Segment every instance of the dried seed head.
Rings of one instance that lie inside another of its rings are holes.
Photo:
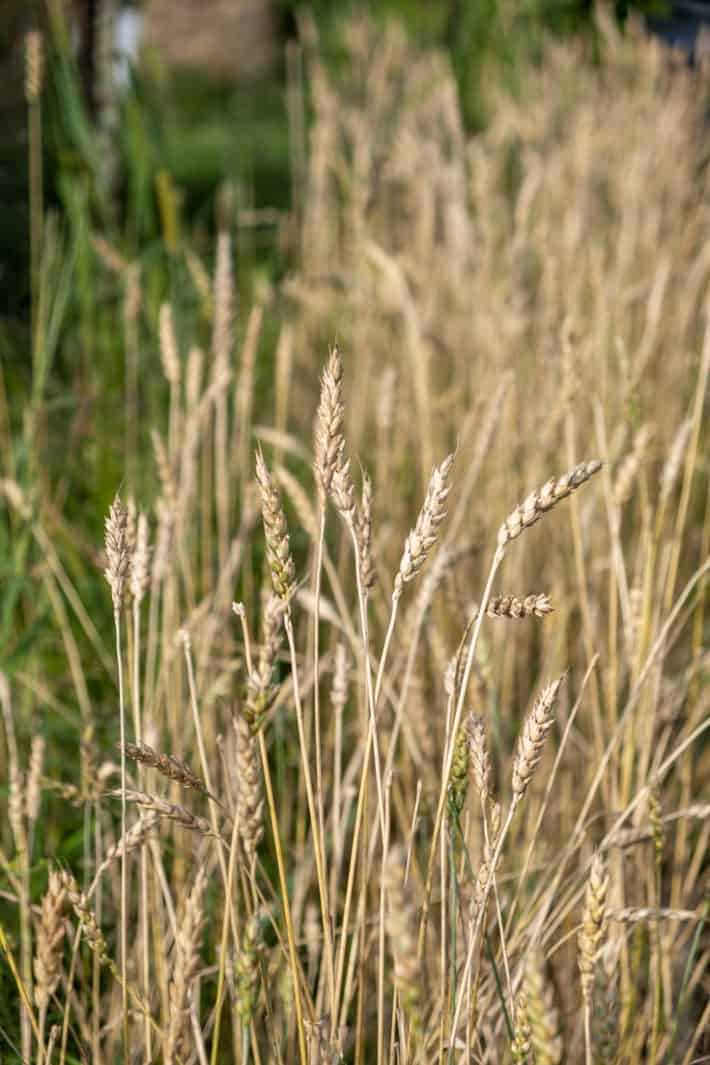
[[[347,653],[344,644],[340,643],[336,646],[331,695],[331,702],[335,710],[342,710],[347,703],[349,686],[349,665]]]
[[[540,488],[533,491],[522,504],[518,505],[511,513],[500,528],[498,536],[498,543],[500,548],[519,536],[524,530],[536,522],[548,511],[582,485],[601,469],[601,462],[594,460],[577,465],[567,473],[557,478],[551,478]]]
[[[155,796],[133,789],[126,789],[125,795],[128,802],[132,802],[149,811],[153,811],[161,817],[170,820],[191,831],[196,831],[209,836],[213,835],[212,828],[207,820],[192,813],[184,807],[174,804]],[[120,789],[108,793],[113,797],[122,797]]]
[[[101,964],[108,963],[109,959],[106,943],[94,913],[90,907],[86,895],[80,891],[74,877],[65,871],[59,874],[62,880],[62,884],[66,891],[66,896],[74,911],[80,923],[82,933],[88,945]]]
[[[529,1020],[527,998],[524,990],[521,990],[516,998],[515,1009],[514,1037],[511,1049],[514,1062],[519,1065],[527,1061],[531,1050],[531,1030]]]
[[[315,437],[315,475],[321,507],[325,507],[330,492],[335,471],[342,463],[344,440],[342,429],[344,410],[342,391],[343,367],[338,347],[336,344],[331,350],[328,362],[322,374],[320,400],[316,418]]]
[[[406,865],[404,847],[398,846],[390,849],[384,871],[384,885],[387,902],[386,927],[394,960],[394,983],[400,995],[401,1004],[408,1018],[413,1034],[417,1035],[421,1028],[421,969],[417,955],[417,929],[415,908],[408,887],[403,880]]]
[[[267,557],[275,592],[282,600],[287,601],[293,592],[295,584],[295,568],[291,554],[287,524],[279,494],[266,467],[260,448],[256,455],[256,476],[260,492],[262,514],[266,539]]]
[[[253,863],[264,832],[263,820],[264,802],[262,790],[262,770],[256,741],[246,720],[242,717],[235,717],[234,722],[236,737],[237,789],[236,814],[239,825],[239,833],[249,865]]]
[[[96,878],[114,861],[123,855],[128,854],[143,846],[149,837],[152,831],[160,823],[160,814],[156,811],[149,811],[140,815],[138,819],[119,840],[109,848],[101,865],[97,871]]]
[[[449,809],[454,817],[458,817],[463,809],[468,789],[469,745],[466,726],[462,724],[459,728],[455,739],[453,755],[449,777],[448,790]]]
[[[546,687],[536,701],[525,722],[518,746],[513,768],[512,781],[514,802],[520,802],[540,760],[546,736],[554,721],[554,707],[563,676]]]
[[[163,303],[160,308],[159,319],[159,336],[161,361],[166,379],[172,386],[180,383],[180,362],[174,328],[172,306],[168,303]]]
[[[546,977],[543,957],[539,952],[532,952],[526,960],[523,982],[528,1004],[528,1014],[535,1065],[561,1065],[563,1058],[563,1044],[560,1029],[559,1013],[555,1001],[554,988]]]
[[[278,686],[274,681],[275,668],[283,636],[283,618],[285,610],[284,602],[277,596],[270,595],[264,605],[262,616],[262,640],[256,667],[248,677],[241,712],[253,735],[258,732],[278,692]]]
[[[231,345],[233,291],[231,248],[231,239],[229,233],[223,230],[218,234],[217,239],[213,302],[214,312],[212,346],[215,377],[227,367]]]
[[[637,475],[642,466],[654,434],[654,429],[652,425],[644,424],[636,433],[630,450],[623,459],[617,473],[613,488],[613,496],[617,506],[623,506],[631,497]]]
[[[105,575],[111,589],[113,607],[115,612],[119,611],[122,603],[125,585],[128,573],[129,559],[126,543],[127,512],[123,506],[118,495],[116,495],[105,522],[105,548],[107,559]]]
[[[143,743],[139,744],[125,743],[124,748],[126,756],[132,760],[154,769],[167,778],[180,784],[183,788],[197,790],[203,793],[207,791],[206,785],[198,775],[183,761],[172,755],[157,752],[149,745]]]
[[[374,588],[376,581],[376,574],[372,551],[372,482],[369,476],[363,470],[363,485],[361,503],[357,511],[355,521],[355,530],[357,543],[362,585],[366,593]]]
[[[354,495],[355,490],[350,472],[350,461],[343,461],[342,456],[334,471],[331,482],[331,497],[335,506],[349,527],[355,527],[357,511]]]
[[[578,962],[581,975],[582,990],[585,1001],[590,1004],[594,982],[594,972],[606,925],[606,904],[608,885],[608,875],[604,859],[600,854],[596,854],[592,863],[586,890],[581,929],[578,938]]]
[[[437,540],[439,527],[445,516],[445,504],[449,491],[448,480],[455,456],[451,453],[432,473],[425,501],[414,528],[408,535],[397,575],[395,581],[393,596],[397,599],[401,596],[404,584],[415,577],[424,563],[429,552]]]
[[[254,1015],[259,993],[259,953],[261,945],[261,915],[257,912],[247,922],[240,952],[235,965],[235,982],[236,1012],[244,1026],[248,1027]]]
[[[28,103],[32,103],[38,99],[42,91],[43,69],[43,58],[42,37],[40,31],[32,30],[27,33],[25,39],[25,96]]]
[[[41,903],[39,922],[37,928],[37,946],[33,967],[36,984],[34,991],[36,1004],[41,1010],[45,1008],[59,981],[61,969],[61,956],[64,933],[63,910],[67,892],[65,883],[59,873],[52,871],[49,876],[48,886]]]
[[[36,822],[39,814],[41,798],[42,780],[45,752],[45,741],[43,736],[35,735],[32,740],[25,801],[25,810],[28,822],[31,826]]]
[[[543,617],[553,611],[549,597],[545,594],[531,595],[524,598],[513,596],[500,596],[492,597],[488,606],[487,613],[489,617],[504,617],[518,619],[532,616]]]
[[[192,984],[200,969],[200,948],[204,919],[202,899],[206,882],[206,871],[201,867],[187,901],[182,919],[178,927],[175,946],[175,957],[169,993],[170,1011],[164,1054],[165,1062],[172,1063],[177,1055],[185,1056],[190,1028],[190,1004]]]
[[[137,521],[136,540],[135,547],[131,555],[130,578],[130,591],[135,602],[140,604],[148,587],[150,578],[150,557],[148,519],[144,513],[140,512]]]
[[[481,802],[485,807],[489,794],[491,768],[484,723],[481,717],[471,712],[469,716],[467,725],[469,746],[469,753],[471,769]]]

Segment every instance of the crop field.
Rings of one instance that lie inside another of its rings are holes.
[[[291,202],[272,211],[225,183],[206,218],[185,222],[179,188],[150,134],[148,88],[133,89],[120,116],[121,137],[88,122],[81,105],[56,6],[51,36],[27,38],[27,146],[30,181],[29,332],[0,331],[0,1061],[58,1065],[340,1064],[695,1065],[710,1060],[710,694],[708,679],[710,270],[709,71],[680,61],[631,22],[622,30],[599,14],[595,39],[546,39],[511,84],[490,75],[488,120],[477,133],[467,127],[447,54],[414,47],[401,27],[354,16],[343,24],[336,64],[305,17],[290,55],[286,99]],[[59,128],[65,136],[57,204],[43,207],[49,142]]]

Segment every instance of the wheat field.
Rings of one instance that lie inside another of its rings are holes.
[[[710,219],[706,157],[707,71],[685,68],[631,25],[624,35],[601,19],[604,64],[592,62],[583,44],[549,42],[518,97],[499,91],[487,130],[469,139],[445,56],[413,51],[401,30],[354,18],[343,30],[347,60],[334,74],[308,21],[301,28],[310,124],[294,123],[294,208],[286,223],[298,265],[275,289],[264,285],[249,308],[236,297],[234,234],[224,225],[208,258],[186,241],[178,253],[202,317],[192,320],[142,284],[140,265],[95,229],[93,260],[111,295],[108,313],[121,350],[124,476],[107,503],[103,544],[94,513],[69,545],[60,485],[42,474],[47,420],[62,425],[62,409],[26,420],[31,461],[22,476],[5,463],[0,496],[13,536],[26,538],[33,594],[51,620],[51,659],[0,675],[6,795],[1,841],[3,1007],[0,1060],[51,1063],[535,1063],[695,1063],[710,1055],[710,719],[706,608],[710,539],[706,403],[710,357]],[[158,412],[140,406],[147,375],[161,380]],[[102,572],[101,600],[83,598],[84,572]],[[72,724],[60,749],[50,723],[56,716]]]

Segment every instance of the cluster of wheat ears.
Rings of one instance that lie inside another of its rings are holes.
[[[299,272],[283,285],[287,304],[274,357],[274,425],[257,422],[262,328],[271,308],[267,292],[248,314],[236,352],[231,234],[218,234],[213,282],[194,248],[185,248],[185,267],[211,319],[211,356],[185,342],[170,301],[152,309],[137,266],[97,237],[96,256],[124,297],[120,323],[128,383],[137,372],[141,335],[161,359],[167,393],[167,430],[150,425],[159,493],[153,509],[116,496],[106,518],[103,562],[114,617],[111,633],[87,610],[60,544],[66,531],[38,488],[5,476],[0,487],[16,528],[27,531],[39,554],[35,574],[68,665],[67,680],[53,691],[37,670],[0,678],[8,773],[8,824],[14,855],[0,848],[4,900],[18,920],[0,941],[19,1021],[18,1061],[56,1062],[376,1062],[681,1063],[701,1060],[710,1019],[708,702],[705,605],[710,527],[703,417],[710,366],[710,332],[702,318],[710,280],[710,223],[693,143],[702,75],[671,70],[649,42],[609,38],[605,73],[585,68],[573,49],[551,47],[522,107],[502,100],[488,132],[466,145],[451,79],[440,57],[411,57],[401,33],[355,22],[347,28],[345,85],[330,77],[305,26],[304,52],[315,110],[309,145],[295,152],[296,212],[303,243]],[[36,730],[26,768],[16,700],[80,722],[77,778]],[[55,858],[66,805],[84,812],[75,864]],[[139,397],[126,385],[126,465],[134,468]],[[299,82],[294,76],[289,107],[297,118]],[[108,677],[116,697],[96,705]],[[322,343],[336,319],[340,345]]]

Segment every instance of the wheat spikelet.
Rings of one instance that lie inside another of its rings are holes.
[[[404,870],[406,865],[404,848],[398,845],[389,852],[384,871],[384,885],[387,902],[386,927],[394,960],[394,983],[400,995],[400,1001],[413,1031],[418,1032],[421,1027],[421,969],[417,956],[416,913],[408,888],[403,881]]]
[[[137,524],[137,509],[134,496],[132,494],[128,496],[126,507],[126,518],[125,541],[126,548],[129,558],[129,569],[131,559],[136,546]]]
[[[468,788],[469,754],[469,743],[467,730],[465,724],[461,724],[457,733],[454,744],[454,750],[448,782],[448,793],[449,807],[453,815],[457,817],[464,808]]]
[[[150,554],[148,521],[145,513],[140,512],[137,519],[136,540],[134,549],[131,553],[130,572],[130,594],[136,603],[141,603],[149,584],[150,578]]]
[[[190,1026],[189,1019],[192,984],[200,969],[200,944],[204,921],[202,898],[206,882],[206,872],[202,867],[197,874],[192,890],[187,900],[183,916],[177,930],[173,971],[169,992],[170,1010],[168,1029],[164,1049],[164,1060],[167,1065],[175,1060],[176,1055],[185,1056]]]
[[[246,720],[239,716],[234,719],[236,738],[237,787],[236,814],[239,824],[239,832],[248,862],[252,864],[263,835],[263,822],[264,800],[262,792],[261,763],[257,743]]]
[[[355,491],[350,472],[350,460],[341,460],[334,469],[331,482],[331,498],[335,506],[348,526],[354,529],[357,515],[357,508],[355,500]]]
[[[231,343],[233,288],[231,250],[231,238],[227,231],[219,231],[217,239],[213,300],[214,312],[212,344],[215,376],[223,371],[228,362]]]
[[[599,1065],[612,1065],[618,1060],[620,999],[619,994],[619,972],[618,963],[621,946],[620,938],[611,938],[600,950],[595,972],[594,1007],[591,1018],[591,1027],[592,1043]]]
[[[539,696],[525,722],[519,742],[513,767],[512,781],[514,801],[519,802],[522,798],[540,760],[546,736],[554,721],[554,707],[563,677],[560,677],[545,688]]]
[[[38,99],[42,91],[43,71],[43,56],[42,37],[40,31],[32,30],[25,35],[25,95],[27,103],[33,103]]]
[[[121,838],[108,849],[104,859],[97,871],[96,875],[97,879],[113,861],[136,850],[146,842],[152,831],[160,822],[160,814],[154,810],[140,815],[135,823],[127,832],[125,836]]]
[[[125,754],[132,760],[155,770],[169,779],[178,783],[185,789],[193,789],[203,793],[207,792],[206,785],[198,775],[184,762],[174,756],[162,753],[158,753],[151,747],[144,743],[139,744],[127,743],[124,746]]]
[[[344,442],[342,430],[344,410],[343,399],[343,367],[338,346],[334,344],[326,366],[322,373],[320,399],[316,417],[315,438],[315,462],[314,469],[320,504],[324,508],[331,490],[334,473],[342,461]]]
[[[235,987],[236,1011],[243,1025],[248,1027],[254,1015],[259,993],[259,955],[261,935],[261,915],[257,912],[247,921],[241,948],[235,966]]]
[[[643,463],[654,434],[654,429],[652,425],[644,424],[636,433],[630,450],[621,463],[613,487],[613,497],[617,506],[622,506],[631,498],[634,482]]]
[[[438,536],[438,529],[445,516],[444,506],[449,492],[448,480],[455,456],[451,453],[432,473],[424,503],[414,528],[408,535],[394,586],[393,596],[397,599],[401,596],[404,584],[415,577],[424,563]]]
[[[525,991],[521,990],[516,998],[515,1007],[514,1037],[511,1047],[512,1056],[516,1065],[521,1065],[528,1060],[531,1050],[531,1029],[528,1014],[528,1005]]]
[[[262,726],[264,718],[273,703],[279,687],[273,682],[276,663],[283,637],[283,627],[284,603],[278,596],[272,595],[266,600],[262,613],[262,639],[256,667],[247,679],[246,688],[241,710],[242,715],[247,722],[252,733],[256,734]]]
[[[48,887],[41,901],[39,921],[37,927],[37,943],[34,964],[35,987],[34,992],[36,1004],[41,1009],[45,1008],[59,981],[61,969],[61,954],[64,935],[63,910],[67,892],[66,886],[60,874],[52,870],[49,876]]]
[[[172,385],[179,384],[181,374],[180,369],[180,360],[175,336],[172,306],[166,302],[161,305],[159,315],[159,343],[162,366],[167,381]]]
[[[66,872],[60,873],[67,898],[71,905],[79,922],[83,936],[92,951],[103,965],[110,962],[106,943],[94,913],[90,907],[86,895],[80,890],[74,877]]]
[[[540,618],[545,616],[553,610],[549,597],[545,594],[532,594],[523,598],[514,596],[496,596],[491,598],[487,610],[487,616],[492,617],[504,617],[517,619],[534,616]]]
[[[590,1004],[594,982],[594,971],[606,924],[606,901],[608,886],[608,875],[603,857],[598,853],[593,860],[587,885],[582,920],[582,926],[578,938],[578,963],[580,971],[583,995],[586,1003]]]
[[[469,755],[472,774],[483,806],[486,804],[489,794],[491,766],[486,737],[485,727],[479,715],[472,713],[468,716],[467,727],[469,746]]]
[[[540,953],[534,952],[529,955],[525,965],[523,982],[528,1004],[528,1012],[535,1065],[560,1065],[563,1059],[563,1046],[559,1020],[559,1012],[556,1006],[553,987],[546,978],[543,958]]]
[[[126,800],[150,811],[154,811],[163,818],[176,822],[187,830],[200,832],[205,835],[213,835],[212,828],[207,820],[192,813],[182,806],[174,804],[155,796],[133,789],[126,789]],[[115,797],[120,797],[121,791],[115,791],[108,793]]]
[[[27,778],[25,801],[25,813],[30,826],[36,822],[39,814],[41,799],[42,778],[45,753],[45,741],[43,736],[35,735],[32,740],[29,767]]]
[[[119,611],[122,603],[126,579],[128,574],[129,558],[126,543],[127,513],[117,494],[112,504],[105,522],[105,548],[107,559],[105,575],[111,589],[113,607],[115,612]]]
[[[376,574],[372,551],[372,482],[370,476],[363,472],[363,482],[361,502],[357,510],[355,520],[355,531],[359,557],[361,578],[363,587],[366,593],[374,588],[376,581]]]
[[[567,473],[557,478],[551,478],[540,488],[533,491],[526,500],[512,511],[499,530],[498,542],[500,549],[516,538],[527,528],[534,524],[547,512],[581,486],[600,470],[602,464],[597,459],[579,464]]]
[[[256,454],[256,477],[260,492],[262,515],[266,538],[267,558],[275,592],[282,600],[287,601],[293,592],[295,583],[295,568],[291,554],[288,530],[284,513],[279,494],[266,467],[260,448]]]

